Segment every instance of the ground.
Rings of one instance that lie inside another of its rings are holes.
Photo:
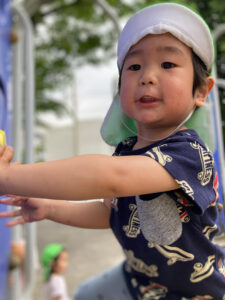
[[[124,257],[121,249],[115,237],[110,229],[104,230],[94,230],[74,228],[49,221],[44,221],[37,223],[37,241],[39,254],[46,244],[55,242],[64,244],[69,252],[69,266],[65,276],[68,288],[69,296],[72,298],[74,291],[77,285],[88,277],[93,276],[110,267],[122,261],[123,257]],[[40,267],[37,272],[33,300],[41,300],[42,275]]]

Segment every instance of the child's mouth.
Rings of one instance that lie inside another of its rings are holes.
[[[156,103],[160,101],[160,99],[150,96],[144,96],[140,98],[139,98],[138,102],[142,104],[151,104]]]

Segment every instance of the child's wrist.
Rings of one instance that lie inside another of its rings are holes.
[[[8,169],[6,168],[0,168],[0,196],[8,194],[7,183],[9,181],[8,178],[8,174],[7,176]]]
[[[55,209],[54,205],[52,205],[53,200],[47,199],[46,198],[47,203],[46,208],[46,212],[45,219],[53,220],[54,218],[55,213]]]

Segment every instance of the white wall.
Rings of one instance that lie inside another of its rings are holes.
[[[102,122],[101,118],[96,120],[80,120],[77,125],[66,125],[58,127],[52,127],[46,130],[44,140],[45,156],[45,160],[48,161],[71,157],[76,155],[93,153],[94,154],[106,154],[111,155],[113,152],[113,148],[107,145],[102,139],[100,135],[100,129]]]
[[[101,118],[97,120],[92,120],[80,121],[79,126],[78,135],[79,145],[79,149],[78,154],[87,154],[91,153],[96,154],[107,154],[111,155],[112,154],[114,149],[105,143],[102,139],[100,134],[100,130],[102,122]]]

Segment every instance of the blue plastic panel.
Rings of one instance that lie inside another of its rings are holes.
[[[3,129],[6,133],[8,143],[10,140],[10,130],[9,126],[10,122],[9,117],[10,113],[8,108],[10,107],[9,94],[11,82],[10,78],[11,74],[11,56],[10,37],[11,19],[10,0],[0,0],[0,129]],[[9,229],[5,227],[6,220],[0,220],[0,300],[8,300],[8,260],[10,249],[10,233]],[[4,211],[8,207],[0,205],[0,211]]]

